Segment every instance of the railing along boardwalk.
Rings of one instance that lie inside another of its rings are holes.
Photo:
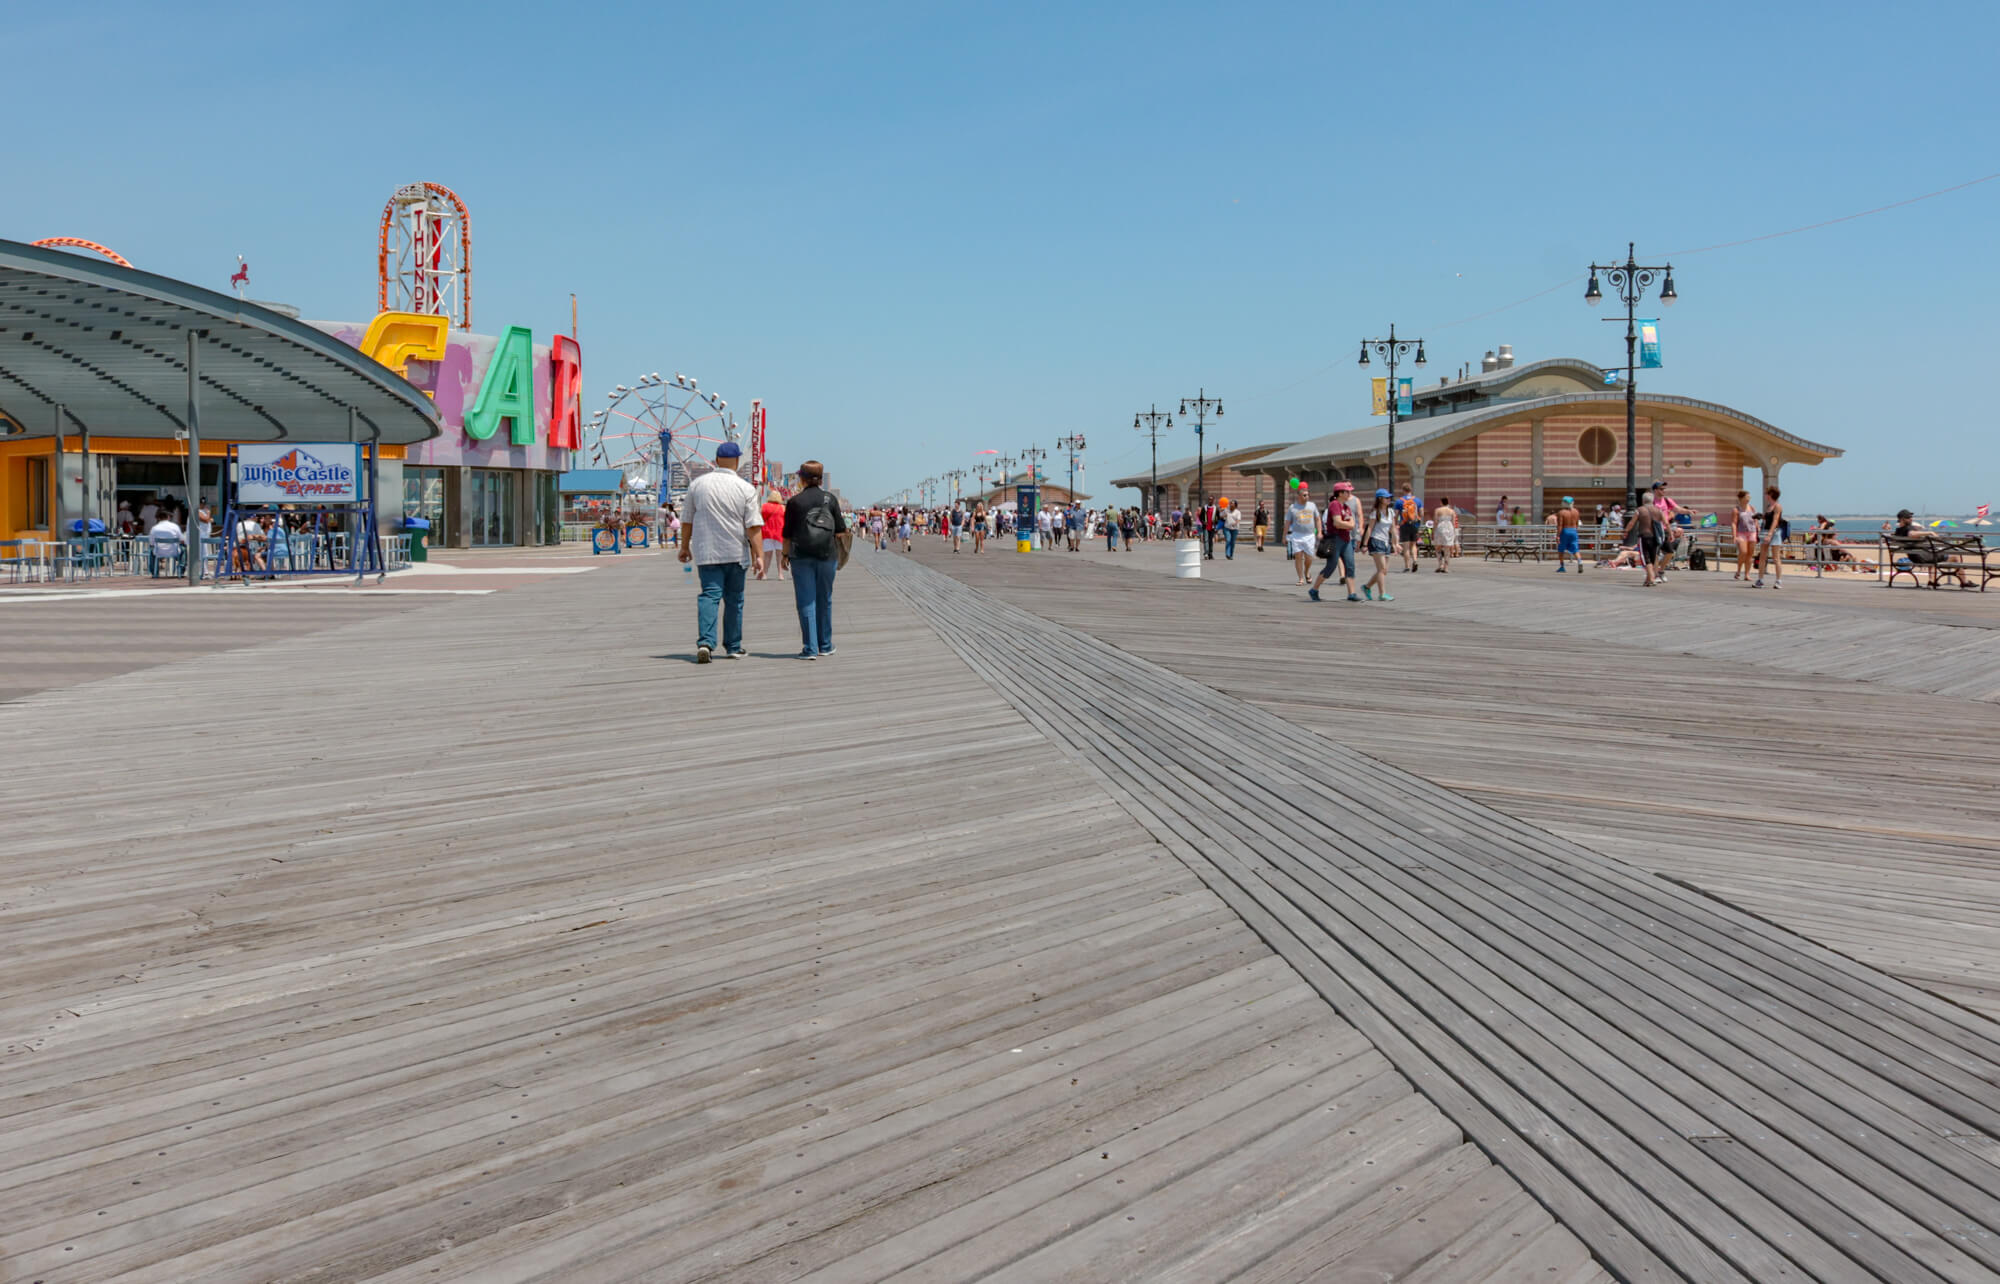
[[[1625,1278],[1992,1280],[2000,1273],[2000,1043],[1990,1022],[1713,899],[1567,841],[1123,651],[1099,637],[1028,614],[897,554],[868,562],[929,619],[969,663],[1114,788],[1129,807],[1457,1122]],[[1230,603],[1208,589],[1037,558],[932,558],[955,573],[991,583],[1081,573],[1070,589],[1113,641],[1124,610],[1140,615],[1172,593],[1194,638]]]
[[[596,573],[363,617],[330,602],[303,632],[79,683],[80,672],[0,708],[10,806],[0,837],[0,922],[11,950],[0,988],[0,1278],[58,1282],[353,1280],[1310,1280],[1376,1273],[1435,1282],[1518,1278],[1585,1284],[1606,1278],[1579,1240],[1473,1144],[1037,725],[970,672],[921,620],[856,565],[839,581],[840,654],[797,664],[788,584],[752,584],[749,661],[690,665],[691,586],[670,560],[633,557]],[[190,631],[224,595],[46,604],[38,646],[75,634],[140,643],[157,627]],[[146,751],[106,761],[136,727]]]

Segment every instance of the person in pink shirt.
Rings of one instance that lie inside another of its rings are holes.
[[[785,504],[776,491],[768,491],[760,509],[763,519],[762,543],[765,554],[764,567],[758,571],[757,578],[765,578],[767,570],[774,569],[781,580],[789,578],[781,556],[783,549],[783,524]]]

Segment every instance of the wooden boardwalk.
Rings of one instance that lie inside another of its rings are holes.
[[[2000,1041],[1986,1020],[1707,897],[1549,834],[1077,631],[1011,608],[898,557],[875,562],[982,673],[1120,790],[1126,802],[1439,1103],[1626,1278],[2000,1279]],[[1295,652],[1390,650],[1393,613],[1299,616],[1241,648],[1241,589],[1168,583],[1049,557],[960,559],[927,558],[985,587],[1079,620],[1122,645],[1168,637],[1182,658],[1229,646],[1233,666],[1282,672]],[[1371,708],[1352,740],[1365,751],[1402,724]]]
[[[1830,640],[1850,624],[1864,634],[1900,612],[1956,631],[2000,637],[2000,600],[1988,596],[1803,582],[1780,601],[1715,575],[1676,577],[1668,588],[1644,593],[1631,578],[1472,563],[1453,575],[1394,575],[1394,604],[1308,603],[1274,553],[1205,564],[1211,578],[1165,592],[1117,590],[1161,585],[1171,565],[1161,549],[1129,556],[1078,555],[1054,575],[994,564],[976,568],[982,584],[1031,610],[1116,640],[1119,646],[1588,847],[1696,885],[1861,960],[1998,1018],[2000,1004],[2000,711],[1991,702],[1704,653],[1695,648],[1765,645],[1773,612],[1808,614]],[[1587,623],[1608,609],[1623,612],[1631,636],[1622,642],[1571,634],[1573,615]],[[1201,594],[1194,615],[1225,628],[1193,629],[1187,591]],[[936,562],[972,575],[976,569],[946,555]]]
[[[750,661],[688,665],[689,585],[666,560],[636,558],[590,575],[404,610],[328,602],[305,627],[87,682],[56,672],[0,709],[9,822],[0,835],[0,915],[11,962],[0,978],[0,1281],[810,1280],[1602,1280],[1585,1246],[1394,1067],[1393,1052],[1342,1018],[1137,818],[1122,787],[1077,765],[1041,725],[967,669],[930,628],[858,567],[840,581],[841,654],[817,665],[794,662],[787,585],[753,585]],[[110,650],[200,626],[183,598],[37,605],[43,625]],[[1952,1262],[1950,1243],[1925,1230],[1909,1261]]]

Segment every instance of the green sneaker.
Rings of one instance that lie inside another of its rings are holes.
[[[1362,591],[1365,600],[1373,601],[1374,599],[1372,586],[1363,586]]]
[[[1395,601],[1394,597],[1385,590],[1379,600],[1384,602]]]

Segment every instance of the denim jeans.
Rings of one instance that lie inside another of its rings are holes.
[[[722,612],[724,650],[735,651],[743,648],[743,610],[746,568],[739,562],[697,565],[701,589],[698,601],[698,643],[714,651],[716,644],[718,607]]]
[[[827,654],[834,649],[832,621],[832,593],[838,562],[833,558],[793,558],[791,562],[795,599],[802,639],[802,654]]]
[[[1225,527],[1223,532],[1225,541],[1225,559],[1233,559],[1238,533],[1234,528]]]

